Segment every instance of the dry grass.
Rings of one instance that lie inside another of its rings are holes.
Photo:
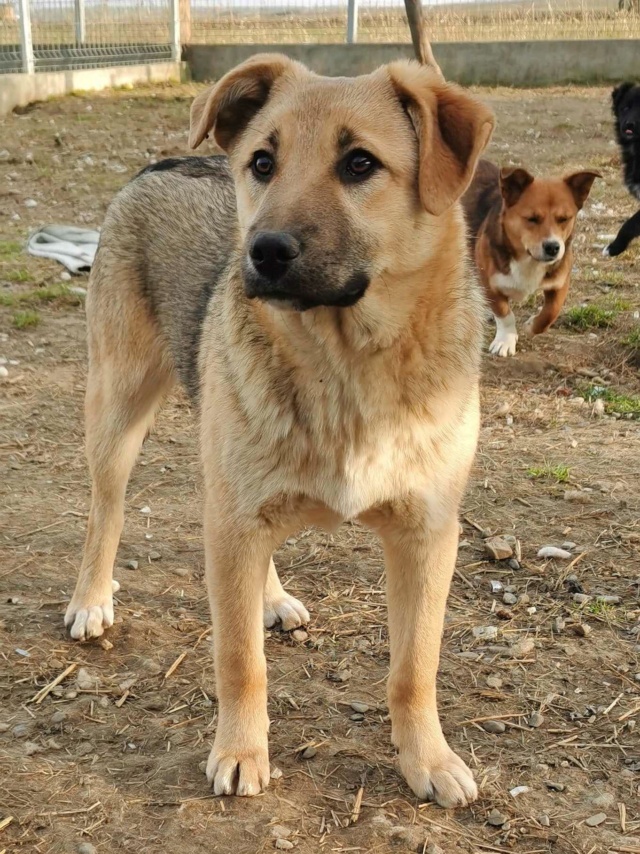
[[[475,769],[482,796],[472,808],[451,813],[416,802],[395,769],[385,695],[388,652],[382,556],[377,542],[354,524],[332,536],[309,530],[287,541],[276,557],[284,584],[312,610],[309,639],[302,644],[275,630],[265,635],[270,679],[271,759],[282,774],[262,797],[249,801],[214,798],[201,772],[215,729],[217,711],[203,575],[199,472],[193,414],[180,395],[169,401],[144,449],[128,490],[126,525],[117,561],[117,622],[104,643],[73,645],[65,635],[61,618],[75,579],[87,519],[89,488],[82,452],[82,398],[85,376],[83,309],[64,300],[38,301],[39,327],[17,331],[11,323],[14,301],[0,308],[0,357],[10,360],[0,395],[0,780],[0,853],[68,854],[87,841],[101,854],[179,851],[183,854],[255,854],[274,850],[273,825],[285,825],[299,854],[430,852],[432,842],[446,854],[631,854],[640,850],[638,717],[640,484],[639,424],[625,415],[595,418],[591,401],[575,403],[586,384],[629,399],[640,394],[633,335],[640,282],[640,250],[606,261],[599,253],[604,240],[635,207],[621,185],[606,90],[483,92],[497,110],[499,125],[490,156],[504,164],[520,162],[538,172],[598,167],[604,174],[580,224],[569,307],[615,296],[632,307],[619,312],[609,327],[576,332],[559,324],[508,361],[486,357],[483,385],[483,425],[479,453],[465,502],[463,532],[445,632],[438,687],[445,734]],[[60,267],[17,252],[30,229],[47,221],[100,224],[109,199],[121,184],[152,158],[185,153],[188,101],[195,87],[98,94],[53,101],[0,122],[13,161],[0,164],[0,186],[11,190],[0,210],[0,291],[25,295],[59,282]],[[486,561],[481,537],[488,531],[516,535],[522,544],[521,570]],[[538,548],[568,540],[578,544],[567,562],[537,559]],[[489,585],[498,580],[514,589],[518,603],[507,607]],[[497,628],[496,641],[476,640],[471,629],[489,625]],[[488,719],[504,722],[505,733],[494,735],[482,728]],[[509,819],[501,828],[486,822],[493,808]],[[586,818],[603,811],[607,819],[596,829],[585,825]],[[352,720],[354,699],[369,706],[362,719]],[[77,682],[81,667],[99,682]],[[516,644],[527,638],[534,646],[520,655]],[[583,605],[573,599],[581,590],[594,597]],[[563,500],[565,491],[580,493],[581,502]],[[596,599],[599,593],[620,597],[615,604]],[[302,760],[301,751],[312,744],[316,756]],[[544,715],[540,727],[530,726],[535,711]],[[131,558],[140,562],[136,572],[124,567]],[[518,785],[530,790],[515,797],[509,791]],[[24,208],[26,198],[37,199],[38,208]]]

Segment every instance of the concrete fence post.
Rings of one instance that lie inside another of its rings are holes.
[[[85,0],[75,0],[75,34],[76,44],[81,45],[85,43],[86,39],[85,8]]]
[[[22,72],[30,74],[35,72],[34,60],[31,27],[31,22],[29,4],[29,0],[19,0],[20,28],[21,52]]]
[[[170,13],[171,17],[170,30],[171,54],[173,61],[181,61],[181,34],[180,29],[181,25],[180,16],[180,0],[170,0]]]
[[[354,44],[357,42],[358,18],[358,0],[348,0],[347,19],[347,43]]]

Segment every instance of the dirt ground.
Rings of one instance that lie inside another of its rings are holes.
[[[29,229],[49,222],[99,227],[112,194],[135,172],[153,159],[185,153],[190,86],[82,95],[44,103],[0,121],[0,352],[7,375],[0,379],[0,852],[41,852],[212,852],[248,854],[293,846],[302,854],[321,852],[429,852],[433,854],[640,852],[640,674],[640,430],[637,418],[640,407],[640,244],[617,260],[603,259],[601,248],[636,206],[621,186],[606,90],[483,91],[500,119],[490,155],[496,160],[554,172],[583,167],[602,170],[579,226],[574,277],[564,317],[545,337],[523,342],[515,359],[485,358],[482,439],[465,503],[458,567],[451,594],[439,676],[440,708],[446,735],[475,771],[482,793],[472,808],[451,812],[417,802],[396,771],[384,698],[388,659],[382,556],[373,537],[348,524],[335,537],[309,530],[288,541],[275,558],[285,585],[309,607],[313,619],[303,642],[277,630],[266,633],[270,686],[272,785],[262,797],[246,800],[212,797],[202,772],[217,721],[201,537],[200,484],[193,417],[183,396],[172,398],[143,450],[129,486],[126,523],[117,563],[117,623],[102,643],[72,644],[61,622],[79,564],[89,504],[89,485],[82,451],[82,400],[86,371],[82,298],[67,288],[86,285],[86,276],[63,282],[61,266],[22,253]],[[522,543],[520,568],[485,558],[483,534],[512,534]],[[539,548],[572,541],[570,560],[537,558]],[[72,666],[76,667],[44,697],[37,693]]]

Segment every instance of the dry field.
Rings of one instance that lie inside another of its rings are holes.
[[[276,556],[282,579],[313,613],[306,640],[275,631],[265,633],[270,682],[272,786],[253,801],[212,797],[202,772],[216,725],[216,703],[203,572],[198,461],[192,412],[182,395],[170,400],[145,446],[128,491],[126,523],[117,562],[117,623],[102,643],[71,644],[61,618],[75,582],[89,506],[89,486],[82,452],[82,398],[86,372],[82,299],[67,289],[87,280],[63,281],[60,267],[21,252],[29,229],[50,222],[99,226],[111,196],[150,159],[185,153],[190,87],[84,94],[42,104],[0,121],[0,350],[6,375],[0,382],[0,852],[27,854],[150,852],[249,854],[268,851],[454,854],[595,854],[640,852],[640,601],[640,377],[640,246],[615,261],[601,258],[601,247],[635,205],[621,187],[606,90],[484,91],[500,118],[492,158],[550,172],[589,166],[603,171],[579,224],[575,275],[563,320],[508,361],[485,358],[482,440],[465,502],[458,565],[450,599],[439,678],[440,706],[446,735],[476,771],[481,797],[471,808],[453,812],[417,802],[396,772],[384,695],[388,656],[382,557],[377,543],[357,526],[346,525],[334,536],[309,530],[288,541]],[[482,541],[487,532],[512,535],[522,543],[520,567],[487,561]],[[570,560],[538,559],[539,547],[573,542]],[[67,673],[48,693],[40,690]]]

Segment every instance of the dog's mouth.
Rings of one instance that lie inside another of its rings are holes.
[[[320,289],[316,291],[293,282],[287,286],[283,286],[283,282],[273,283],[260,278],[245,282],[245,291],[249,299],[259,299],[279,309],[287,311],[305,312],[322,306],[327,307],[346,308],[354,306],[365,294],[370,282],[369,276],[363,272],[352,275],[344,286],[338,289]]]

